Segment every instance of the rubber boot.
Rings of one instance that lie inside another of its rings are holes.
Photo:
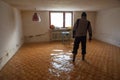
[[[84,62],[85,58],[85,54],[82,54],[82,59]]]
[[[73,54],[73,62],[75,62],[76,54]]]

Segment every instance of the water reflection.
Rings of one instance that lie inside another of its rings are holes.
[[[49,68],[49,72],[53,75],[59,77],[63,74],[66,74],[68,76],[67,72],[68,74],[71,70],[72,72],[73,66],[73,65],[71,61],[72,57],[71,59],[72,52],[71,54],[68,50],[68,52],[64,52],[63,50],[53,50],[53,53],[51,55],[52,62],[51,63],[51,67]]]
[[[62,52],[64,50],[57,49],[52,50],[55,52]]]

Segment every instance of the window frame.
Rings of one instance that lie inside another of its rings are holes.
[[[60,28],[66,28],[65,25],[65,13],[71,13],[71,28],[73,25],[73,11],[49,11],[49,27],[51,24],[51,13],[63,13],[63,27]]]

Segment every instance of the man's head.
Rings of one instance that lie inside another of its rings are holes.
[[[82,12],[81,16],[82,18],[86,18],[87,16],[86,12]]]

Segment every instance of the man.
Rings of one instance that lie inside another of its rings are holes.
[[[86,59],[85,58],[86,50],[86,44],[87,30],[89,33],[89,41],[93,40],[92,39],[92,30],[90,21],[87,20],[87,16],[86,12],[83,12],[81,15],[81,19],[77,19],[77,20],[74,25],[73,30],[73,38],[75,38],[74,42],[73,53],[72,51],[73,55],[73,62],[74,62],[76,57],[80,42],[81,42],[82,56],[82,60]]]

